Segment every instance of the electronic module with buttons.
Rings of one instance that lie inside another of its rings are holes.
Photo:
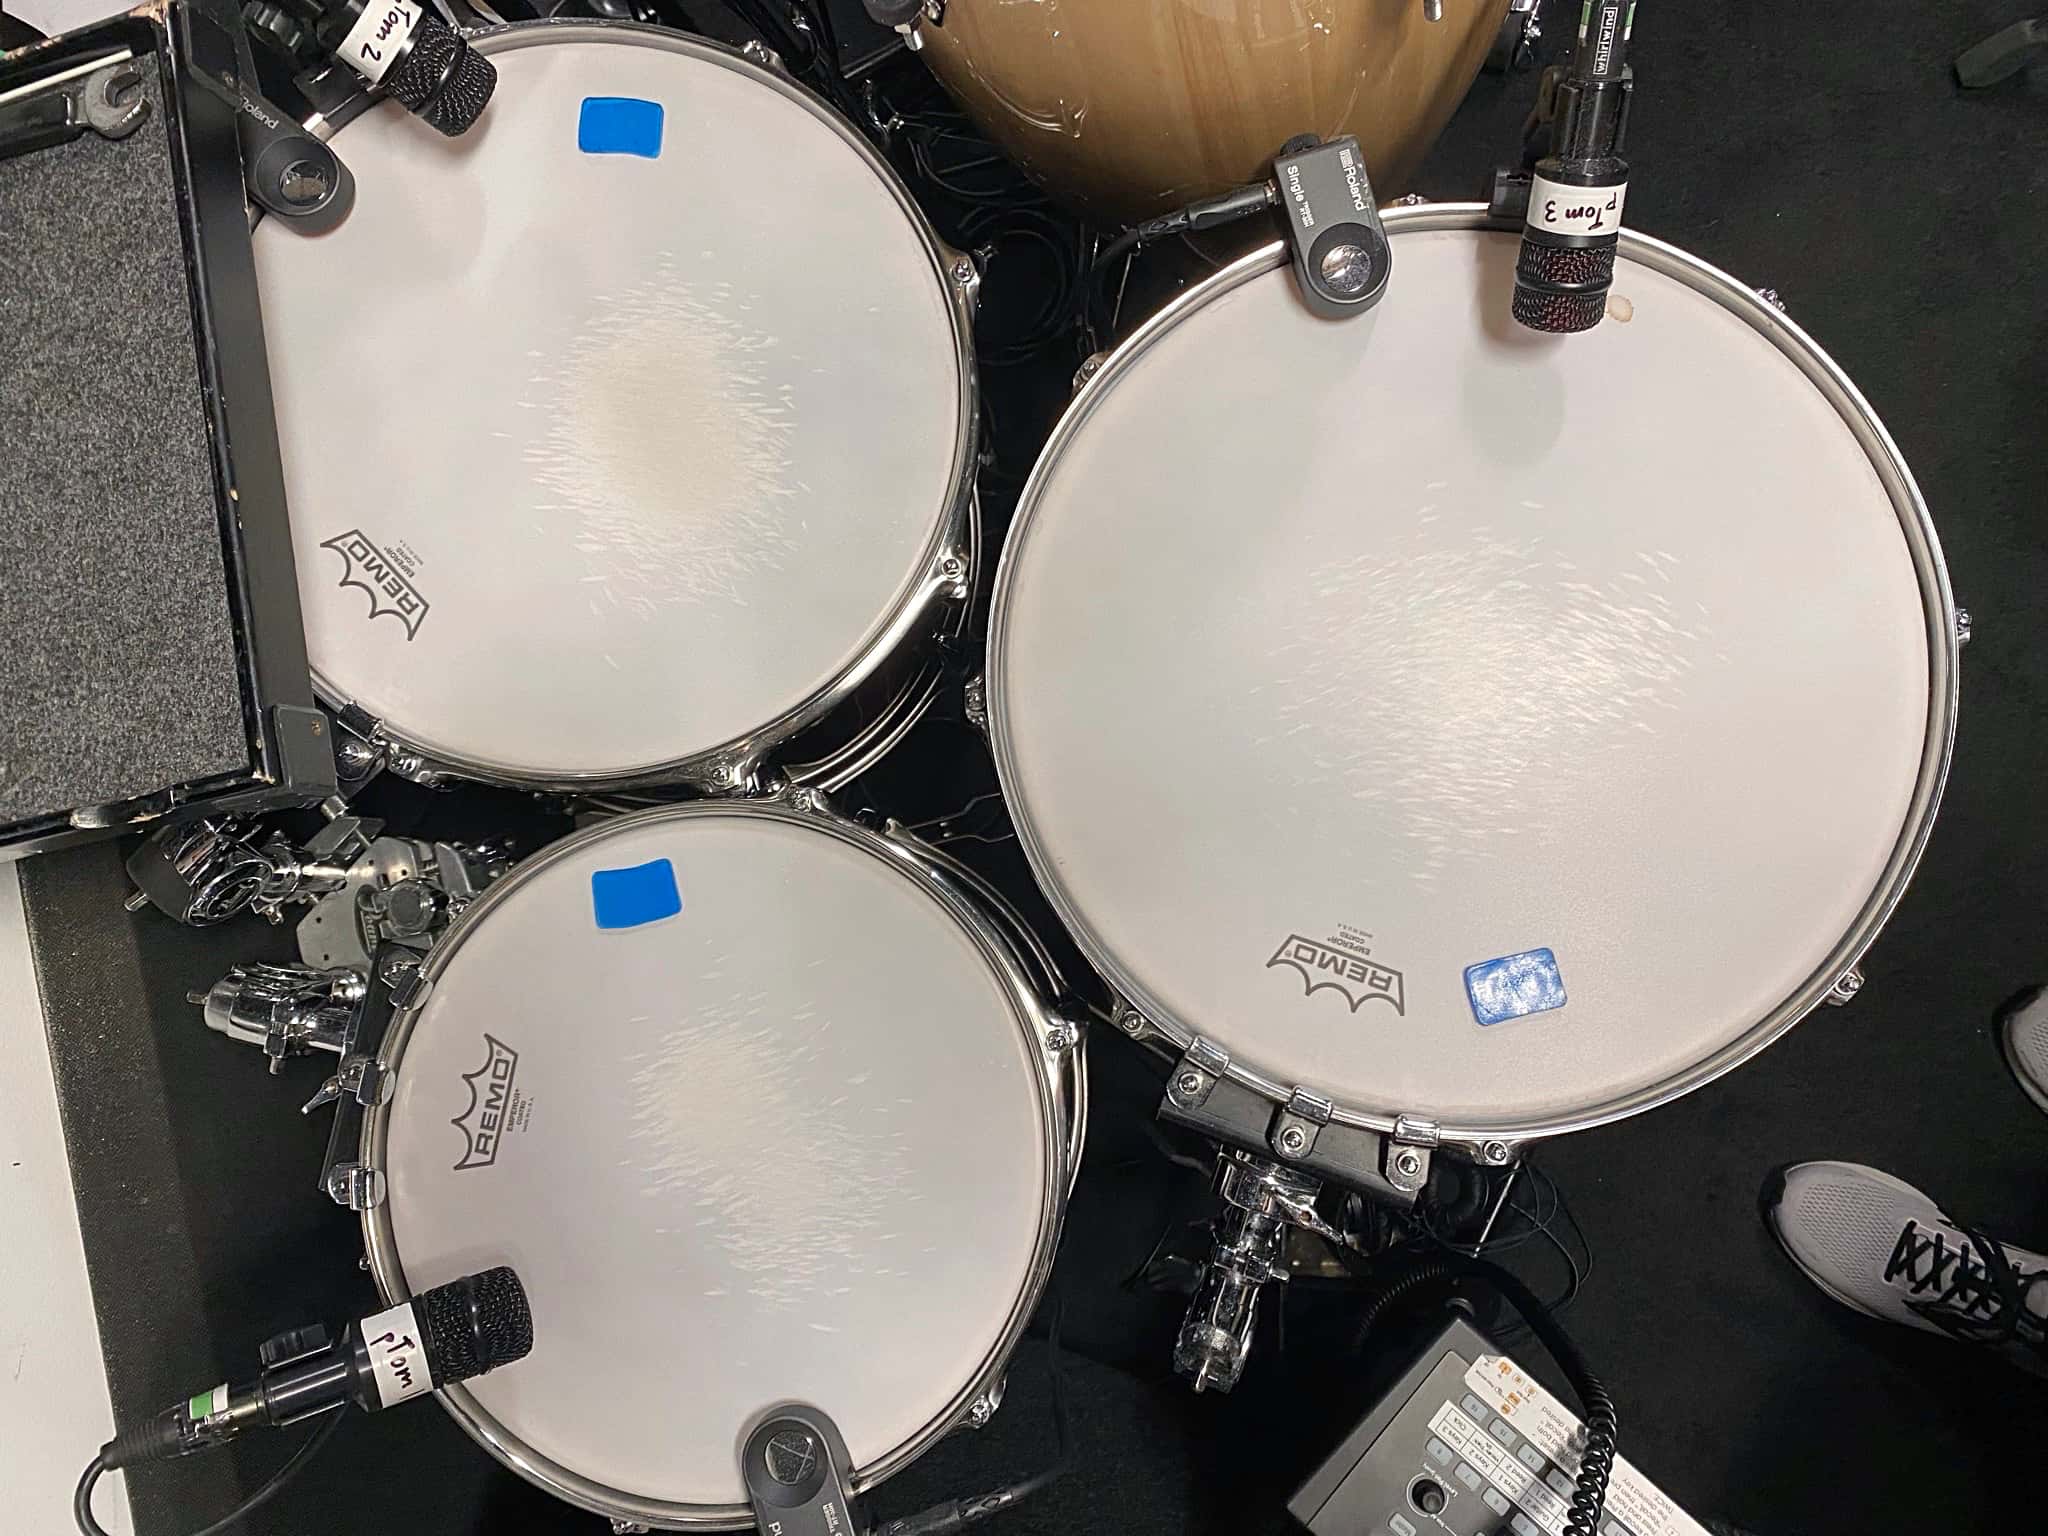
[[[1578,1466],[1579,1419],[1477,1330],[1460,1319],[1452,1321],[1335,1451],[1298,1489],[1288,1509],[1318,1536],[1563,1536]],[[1625,1461],[1615,1460],[1599,1536],[1708,1536],[1707,1532]]]

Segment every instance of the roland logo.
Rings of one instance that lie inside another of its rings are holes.
[[[1355,211],[1364,212],[1368,209],[1363,187],[1363,174],[1356,157],[1347,146],[1340,151],[1340,161],[1343,167],[1347,186]]]
[[[1305,997],[1313,997],[1318,991],[1331,990],[1343,997],[1354,1014],[1369,1000],[1388,1001],[1396,1014],[1406,1016],[1402,973],[1371,959],[1360,935],[1346,931],[1338,940],[1321,941],[1290,933],[1267,962],[1267,968],[1289,968],[1301,978]]]
[[[502,1139],[514,1112],[514,1082],[518,1061],[518,1053],[488,1033],[483,1038],[486,1051],[484,1062],[475,1072],[461,1074],[471,1096],[468,1108],[450,1122],[464,1134],[465,1150],[454,1166],[455,1171],[493,1165]]]

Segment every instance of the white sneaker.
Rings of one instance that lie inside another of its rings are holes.
[[[2048,1375],[2048,1258],[1999,1242],[1950,1220],[1928,1196],[1901,1180],[1863,1165],[1812,1161],[1774,1172],[1761,1194],[1765,1221],[1785,1250],[1813,1282],[1838,1301],[1866,1315],[1998,1348],[2032,1370]]]
[[[2007,1063],[2022,1088],[2039,1108],[2048,1113],[2048,988],[2037,986],[2019,994],[2002,1009],[1999,1016],[2000,1044]]]

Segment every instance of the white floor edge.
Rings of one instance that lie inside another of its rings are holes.
[[[46,1029],[26,932],[16,865],[0,862],[0,1209],[6,1212],[7,1241],[0,1243],[0,1490],[5,1490],[5,1526],[11,1530],[53,1536],[72,1530],[71,1500],[78,1477],[94,1452],[113,1432],[112,1412],[51,1066]],[[95,1516],[110,1534],[125,1536],[133,1530],[122,1477],[117,1472],[102,1479],[94,1501]]]

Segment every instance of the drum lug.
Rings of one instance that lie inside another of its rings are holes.
[[[989,736],[985,678],[978,674],[967,679],[963,686],[963,715],[967,722],[985,738]]]
[[[1321,1129],[1330,1122],[1333,1112],[1333,1103],[1296,1086],[1285,1106],[1276,1111],[1268,1138],[1272,1149],[1285,1160],[1299,1160],[1313,1151]]]
[[[328,1169],[324,1178],[324,1190],[336,1204],[357,1212],[372,1209],[382,1204],[386,1191],[385,1177],[381,1171],[356,1162],[337,1162]]]
[[[948,282],[971,316],[978,307],[982,276],[978,265],[972,256],[940,243],[939,248],[940,259]]]
[[[964,1426],[977,1430],[985,1428],[1000,1408],[1006,1386],[1006,1378],[999,1377],[992,1385],[976,1396],[968,1406],[962,1420]]]
[[[1080,364],[1073,377],[1073,390],[1077,395],[1086,385],[1104,366],[1109,356],[1108,351],[1100,351],[1090,355]]]
[[[1077,1048],[1083,1039],[1082,1027],[1078,1023],[1057,1017],[1049,1017],[1042,1033],[1044,1047],[1050,1056],[1056,1059]]]
[[[435,985],[423,972],[416,957],[406,955],[387,957],[379,973],[380,979],[384,982],[392,1008],[400,1009],[424,1003]]]
[[[1958,648],[1965,647],[1970,643],[1973,632],[1972,617],[1966,608],[1958,607],[1955,611],[1955,638]]]
[[[1404,1145],[1390,1139],[1384,1144],[1383,1173],[1389,1184],[1405,1193],[1418,1192],[1427,1181],[1431,1155],[1431,1149]]]
[[[1787,307],[1776,288],[1766,286],[1754,289],[1756,296],[1778,313],[1787,313]]]
[[[1112,1014],[1112,1022],[1117,1029],[1135,1041],[1142,1041],[1155,1034],[1156,1030],[1149,1019],[1119,996],[1115,1001]]]
[[[760,67],[787,74],[784,63],[779,53],[757,39],[748,39],[739,47],[742,57]]]
[[[1824,998],[1829,1006],[1845,1006],[1854,1000],[1864,985],[1865,977],[1859,966],[1852,965],[1839,976]]]
[[[945,585],[944,595],[955,600],[966,600],[972,591],[972,561],[964,551],[948,548],[940,552],[933,562],[932,579]]]
[[[611,1516],[609,1523],[613,1536],[646,1536],[653,1529],[644,1522],[633,1521]]]
[[[337,1073],[327,1079],[313,1097],[302,1107],[301,1112],[307,1114],[346,1097],[363,1107],[371,1107],[388,1102],[395,1090],[395,1078],[372,1057],[358,1055],[345,1059]]]
[[[1389,1184],[1405,1193],[1419,1191],[1427,1183],[1432,1151],[1443,1143],[1439,1122],[1426,1117],[1401,1115],[1396,1117],[1392,1132],[1384,1145],[1382,1171]]]
[[[1172,1104],[1183,1109],[1197,1108],[1205,1103],[1219,1080],[1227,1074],[1230,1060],[1228,1051],[1199,1036],[1192,1041],[1171,1072],[1166,1095]]]
[[[1430,199],[1421,194],[1413,192],[1390,199],[1384,206],[1392,208],[1401,208],[1427,205]]]
[[[828,793],[814,786],[800,785],[785,785],[776,795],[793,809],[810,814],[833,818],[838,815]]]

